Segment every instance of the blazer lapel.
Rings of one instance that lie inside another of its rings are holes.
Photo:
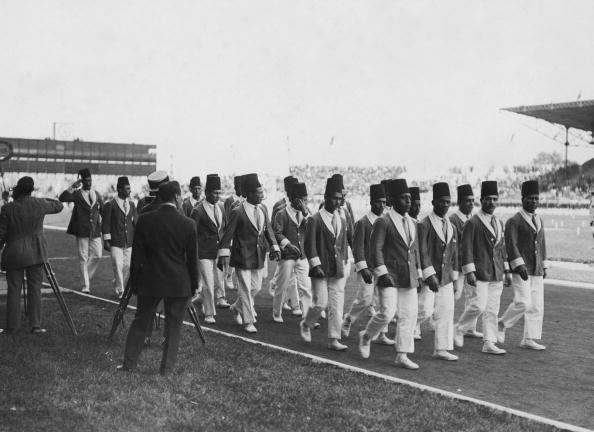
[[[538,228],[532,223],[532,219],[528,216],[528,214],[523,211],[520,211],[519,213],[526,223],[536,232],[538,232]]]
[[[442,242],[447,243],[446,239],[444,238],[443,231],[443,225],[440,219],[432,212],[429,215],[429,219],[433,228],[435,232]],[[448,226],[448,235],[450,230]]]
[[[391,221],[396,231],[399,235],[400,239],[404,245],[408,248],[409,246],[406,241],[406,237],[401,223],[397,223],[393,214],[391,210],[388,214]]]

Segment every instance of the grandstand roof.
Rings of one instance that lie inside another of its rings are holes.
[[[553,103],[541,105],[522,106],[507,108],[501,108],[504,110],[545,120],[549,122],[565,126],[567,128],[573,128],[591,132],[594,131],[594,100],[579,101],[562,103]]]

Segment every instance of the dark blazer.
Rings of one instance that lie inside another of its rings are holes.
[[[298,225],[295,219],[289,215],[288,211],[294,212],[293,208],[289,209],[285,206],[283,209],[279,209],[273,217],[272,226],[278,244],[281,245],[281,259],[300,259],[305,258],[304,241],[305,243],[305,231],[307,223],[307,218],[302,218],[300,225]],[[298,247],[300,251],[299,256],[282,247],[286,241]]]
[[[458,268],[455,270],[461,271],[461,253],[463,229],[467,219],[463,220],[455,213],[449,216],[450,221],[456,229],[458,236]]]
[[[190,217],[192,212],[195,207],[195,206],[192,205],[191,200],[190,198],[185,198],[182,204],[182,209],[184,214],[188,217]],[[197,202],[196,206],[200,204],[204,199],[202,198]]]
[[[219,244],[227,222],[222,203],[216,203],[221,215],[221,224],[218,230],[216,225],[208,215],[205,209],[205,204],[204,201],[198,204],[193,210],[190,217],[195,221],[197,230],[198,247],[199,259],[216,259],[218,254]]]
[[[64,202],[73,202],[74,206],[69,224],[66,232],[77,237],[90,238],[96,238],[101,236],[101,214],[103,207],[103,201],[99,193],[95,192],[96,199],[91,206],[84,198],[80,189],[76,189],[72,193],[67,190],[62,193],[59,197],[59,201]]]
[[[1,270],[13,270],[41,264],[47,261],[46,241],[43,232],[43,222],[46,214],[59,213],[63,208],[63,204],[56,200],[36,198],[29,196],[22,196],[9,203],[2,206],[0,214],[0,248],[5,247],[2,253]]]
[[[370,237],[371,239],[372,224],[366,214],[356,222],[354,226],[353,241],[352,251],[355,263],[356,271],[359,271],[365,268],[368,268]]]
[[[370,240],[370,248],[369,261],[370,267],[374,269],[374,274],[378,277],[387,272],[392,278],[397,288],[417,288],[420,275],[420,261],[418,245],[418,237],[416,225],[412,219],[407,215],[410,219],[411,232],[414,228],[412,244],[407,245],[405,240],[398,231],[388,211],[374,222]],[[378,284],[379,289],[385,287]]]
[[[194,294],[198,288],[197,243],[196,225],[193,220],[180,214],[177,209],[169,205],[162,205],[158,210],[146,213],[138,219],[133,244],[130,274],[133,290],[139,296],[166,297],[188,297]]]
[[[346,277],[344,270],[344,266],[348,260],[347,239],[346,231],[347,229],[344,219],[341,220],[341,228],[337,237],[328,228],[324,222],[319,212],[307,219],[304,247],[306,256],[309,261],[310,267],[310,277],[312,277],[312,271],[315,266],[320,265],[327,278],[331,277],[336,278],[341,278]]]
[[[474,270],[477,280],[486,282],[497,281],[502,281],[504,272],[508,267],[504,233],[504,225],[500,220],[496,219],[498,224],[498,234],[497,239],[491,230],[487,228],[481,219],[480,212],[472,217],[464,226],[462,237],[462,252],[461,256],[462,268],[464,275]]]
[[[540,224],[540,229],[536,230],[531,221],[529,222],[519,212],[506,221],[505,227],[505,240],[507,255],[511,268],[514,269],[523,264],[527,267],[528,274],[534,276],[542,276],[546,267],[546,245],[543,221],[538,217]]]
[[[102,231],[104,240],[110,240],[112,246],[123,248],[127,248],[132,247],[134,232],[136,224],[138,220],[138,215],[135,204],[130,199],[128,202],[130,207],[127,216],[119,206],[115,198],[105,203],[102,215]]]
[[[240,203],[241,202],[239,199],[235,200],[235,195],[231,194],[228,198],[226,198],[224,202],[224,206],[225,214],[228,221],[230,218],[231,211],[237,207]]]
[[[223,235],[219,245],[219,249],[223,249],[230,250],[230,265],[237,268],[247,270],[262,269],[266,258],[267,244],[272,248],[277,245],[268,215],[268,213],[265,206],[259,205],[264,215],[264,226],[261,232],[258,232],[251,222],[245,210],[244,205],[237,205],[231,212]]]
[[[427,216],[417,224],[419,240],[419,252],[422,272],[424,281],[434,273],[439,281],[439,286],[445,286],[453,281],[454,272],[458,272],[458,238],[457,231],[454,225],[450,223],[451,230],[448,228],[448,237],[444,239],[442,227],[436,228],[432,221],[430,216]]]
[[[283,198],[274,203],[273,208],[272,206],[271,220],[274,221],[275,215],[280,211],[286,208],[287,206],[287,198]]]

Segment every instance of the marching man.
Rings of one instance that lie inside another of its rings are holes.
[[[188,217],[190,217],[193,210],[200,202],[202,202],[201,196],[202,188],[200,177],[195,176],[191,178],[189,185],[189,189],[191,193],[191,196],[185,199],[182,204],[182,209],[184,214]]]
[[[535,214],[539,201],[539,186],[537,181],[525,181],[521,186],[522,202],[522,209],[505,223],[505,241],[508,257],[512,271],[512,285],[514,293],[514,299],[499,321],[499,342],[503,343],[505,339],[505,330],[513,326],[520,318],[524,317],[524,332],[520,347],[536,350],[545,350],[545,346],[534,341],[541,339],[544,308],[544,280],[547,268],[545,234],[542,219]]]
[[[497,181],[483,181],[481,187],[481,210],[476,214],[465,224],[462,236],[462,270],[465,275],[469,285],[476,287],[476,296],[461,315],[455,328],[454,341],[456,346],[463,347],[464,332],[470,330],[474,324],[475,318],[482,314],[483,330],[483,353],[499,355],[506,354],[505,350],[496,346],[498,334],[498,316],[500,305],[500,298],[504,284],[509,285],[511,280],[505,245],[504,230],[503,223],[493,215],[498,199]]]
[[[371,318],[366,328],[359,333],[359,352],[364,359],[370,356],[370,341],[381,332],[397,313],[398,317],[396,333],[396,366],[414,370],[420,367],[408,358],[408,354],[414,352],[414,342],[413,335],[416,323],[418,310],[417,289],[421,275],[416,224],[407,213],[411,205],[411,198],[405,179],[395,179],[390,184],[390,194],[393,200],[393,208],[377,219],[373,226],[370,241],[370,254],[368,263],[373,270],[376,277],[380,304],[379,312]]]
[[[420,258],[424,284],[419,294],[419,315],[417,321],[418,328],[424,320],[434,317],[435,328],[434,351],[433,356],[438,359],[452,361],[458,360],[457,356],[448,352],[453,349],[454,290],[453,283],[458,278],[457,263],[457,231],[446,216],[451,202],[449,187],[447,183],[440,182],[433,185],[433,211],[418,224]]]

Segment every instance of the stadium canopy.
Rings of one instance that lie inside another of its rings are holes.
[[[545,120],[551,123],[562,125],[567,129],[573,128],[588,132],[594,131],[594,100],[579,101],[563,103],[555,103],[540,105],[523,106],[507,108],[501,108],[504,110],[536,118]]]

